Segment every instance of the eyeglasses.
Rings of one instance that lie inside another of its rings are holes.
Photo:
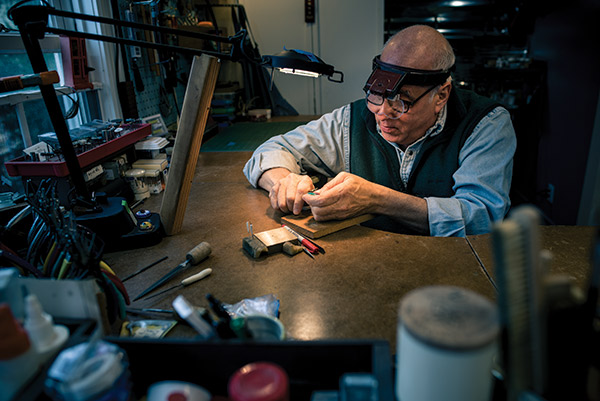
[[[378,108],[383,105],[384,101],[387,100],[389,105],[396,114],[396,116],[385,115],[389,118],[396,119],[405,113],[406,113],[422,98],[428,93],[439,85],[435,85],[428,89],[414,100],[412,101],[402,100],[399,94],[390,99],[385,99],[382,95],[375,93],[370,92],[372,91],[367,91],[366,96],[367,105],[372,112],[377,113],[373,108],[368,106],[375,106]]]

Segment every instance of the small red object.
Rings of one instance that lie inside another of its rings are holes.
[[[2,303],[0,306],[0,361],[6,361],[17,357],[23,354],[29,350],[31,344],[26,331],[17,321],[14,317],[8,303]]]
[[[289,382],[287,374],[281,367],[273,363],[267,362],[256,362],[244,366],[234,373],[229,382],[228,389],[229,396],[232,401],[289,401]]]
[[[302,238],[301,240],[301,244],[305,246],[309,251],[310,252],[314,254],[318,253],[319,251],[317,247],[305,238]]]

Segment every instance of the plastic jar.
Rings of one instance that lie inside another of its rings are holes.
[[[131,169],[125,172],[125,178],[128,182],[134,194],[135,201],[146,199],[150,197],[150,192],[145,182],[144,178],[146,171],[143,169]]]
[[[497,351],[497,338],[499,330],[498,313],[495,305],[485,297],[466,289],[452,286],[426,286],[412,291],[403,297],[399,310],[397,349],[396,397],[404,401],[458,400],[464,401],[489,400],[491,395],[493,359]]]
[[[149,190],[150,194],[157,194],[163,191],[163,187],[160,170],[145,170],[144,180]]]

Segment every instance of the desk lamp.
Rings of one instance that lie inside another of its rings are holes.
[[[234,35],[228,37],[182,30],[59,10],[48,5],[27,5],[27,0],[15,4],[8,12],[8,16],[18,27],[27,53],[35,74],[41,74],[48,71],[39,42],[48,33],[141,47],[196,56],[204,54],[231,61],[246,61],[269,68],[275,62],[277,68],[290,68],[294,70],[309,70],[316,67],[314,71],[331,77],[334,73],[333,67],[327,65],[320,60],[298,67],[297,52],[287,55],[292,57],[286,67],[284,54],[273,57],[252,58],[244,51],[247,44],[247,31],[242,29]],[[101,199],[91,196],[86,185],[53,85],[41,82],[39,87],[59,143],[77,196],[73,208],[78,216],[78,222],[94,231],[107,242],[106,246],[117,245],[121,248],[129,248],[151,245],[160,241],[162,233],[160,218],[157,214],[151,214],[150,218],[155,224],[152,230],[143,230],[134,224],[124,199],[107,197]],[[131,28],[158,33],[192,38],[231,45],[229,51],[197,49],[119,37],[114,37],[56,28],[48,25],[48,19],[51,15],[73,20],[91,21],[110,25],[117,28]]]
[[[338,83],[343,83],[343,73],[339,71],[335,71],[333,66],[326,64],[317,56],[309,52],[297,49],[285,50],[276,55],[263,57],[263,66],[272,68],[272,72],[276,69],[281,72],[291,74],[313,77],[318,77],[321,75],[326,75],[330,81]],[[339,79],[334,78],[334,74],[339,74]]]

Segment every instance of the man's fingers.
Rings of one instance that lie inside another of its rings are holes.
[[[279,195],[280,190],[279,192],[280,187],[279,183],[275,185],[274,185],[269,194],[270,204],[271,202],[271,207],[276,210],[280,210]]]
[[[274,184],[269,193],[269,197],[272,208],[287,213],[292,212],[297,215],[301,212],[304,205],[303,195],[315,188],[310,177],[297,175],[292,173]]]
[[[343,182],[346,179],[347,173],[343,172],[338,174],[334,177],[334,178],[327,182],[320,190],[320,192],[329,190]]]

